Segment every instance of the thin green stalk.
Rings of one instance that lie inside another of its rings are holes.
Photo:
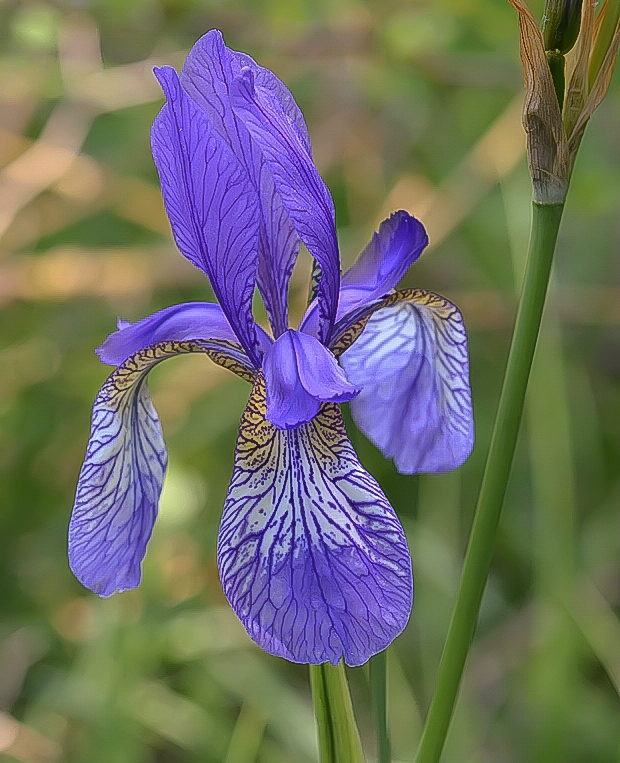
[[[555,90],[561,112],[563,107],[565,88],[565,59],[563,54],[558,51],[547,51],[546,54],[554,85]]]
[[[476,625],[480,606],[493,554],[497,527],[508,482],[522,416],[527,386],[543,312],[555,246],[564,205],[541,205],[534,202],[530,243],[522,291],[501,394],[489,451],[459,588],[439,669],[436,689],[430,708],[415,763],[438,763],[452,716],[465,663]]]
[[[369,664],[370,681],[372,702],[376,733],[377,753],[377,763],[391,763],[391,747],[388,729],[387,696],[387,651],[382,651],[371,658]]]
[[[317,665],[309,665],[311,687],[317,725],[319,749],[319,763],[365,763],[361,742],[355,719],[343,662],[335,667],[328,663]]]

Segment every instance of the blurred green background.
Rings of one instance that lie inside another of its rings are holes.
[[[67,568],[66,533],[77,476],[87,441],[91,403],[107,372],[93,353],[121,316],[131,321],[176,302],[211,298],[208,283],[174,250],[149,149],[149,127],[162,102],[150,68],[157,63],[180,65],[188,49],[208,28],[219,27],[231,47],[248,52],[287,83],[307,116],[317,163],[335,198],[343,263],[350,264],[383,216],[402,207],[427,223],[432,247],[405,278],[405,285],[438,290],[461,305],[469,329],[477,440],[473,455],[459,472],[439,476],[401,477],[350,424],[354,445],[397,509],[411,541],[417,589],[411,624],[390,650],[390,706],[395,760],[411,762],[432,691],[495,411],[527,239],[530,193],[520,118],[521,83],[515,11],[499,0],[71,0],[1,3],[0,9],[0,759],[25,763],[309,763],[317,758],[306,668],[267,656],[250,642],[223,599],[214,562],[217,526],[232,466],[236,428],[248,394],[248,385],[200,357],[183,357],[157,368],[150,383],[166,435],[171,463],[140,589],[102,601],[82,588]],[[577,164],[559,244],[556,271],[493,569],[444,760],[448,763],[611,763],[620,761],[620,263],[620,82],[618,77],[588,129]],[[350,670],[353,698],[370,761],[375,754],[366,673]],[[292,283],[293,319],[303,311],[310,264],[301,259]]]

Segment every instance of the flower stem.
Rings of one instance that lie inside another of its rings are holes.
[[[361,742],[355,719],[343,662],[335,667],[328,663],[317,665],[309,665],[311,688],[318,733],[319,753],[319,763],[365,763]]]
[[[377,763],[391,763],[391,747],[388,729],[387,712],[387,654],[385,650],[371,657],[369,664],[370,683],[374,718],[375,722],[377,750]]]
[[[534,203],[530,241],[526,268],[519,306],[492,437],[456,601],[439,667],[437,684],[415,763],[438,763],[448,730],[468,652],[477,622],[480,605],[492,559],[497,528],[511,468],[524,406],[526,391],[543,312],[555,246],[564,204],[545,205]]]
[[[565,56],[558,51],[547,51],[546,54],[548,63],[551,73],[560,109],[562,111],[564,101],[565,81]]]

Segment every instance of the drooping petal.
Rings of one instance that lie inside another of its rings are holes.
[[[291,429],[314,418],[323,402],[347,402],[359,393],[359,389],[350,384],[335,358],[315,337],[288,329],[269,349],[263,361],[263,370],[265,378],[268,420],[280,429]]]
[[[254,70],[257,85],[269,91],[279,102],[287,115],[294,123],[308,151],[310,147],[308,133],[302,114],[289,91],[272,72],[259,66],[247,55],[235,52],[226,47],[219,31],[211,30],[196,43],[188,55],[180,77],[183,87],[199,107],[205,111],[220,134],[229,144],[239,160],[244,164],[257,189],[261,211],[258,270],[258,286],[264,301],[276,336],[288,328],[288,283],[299,249],[299,238],[285,209],[261,150],[233,110],[230,101],[230,86],[244,66]]]
[[[473,419],[469,381],[467,342],[461,314],[453,304],[438,295],[420,290],[408,290],[394,294],[388,301],[392,303],[376,311],[370,318],[360,337],[339,358],[351,382],[361,387],[361,392],[351,405],[355,423],[387,458],[393,458],[400,473],[443,472],[459,467],[470,454],[473,444]]]
[[[218,561],[224,593],[251,637],[266,651],[295,662],[337,664],[343,657],[348,665],[359,665],[389,645],[407,624],[413,593],[410,556],[402,527],[378,484],[361,466],[348,439],[337,405],[325,404],[315,419],[292,431],[279,430],[267,421],[264,385],[259,375],[241,424],[232,479],[224,509],[218,541]]]
[[[168,99],[151,128],[153,156],[160,176],[164,201],[177,245],[186,257],[209,276],[213,289],[230,324],[252,361],[259,367],[260,358],[251,306],[257,267],[259,227],[259,205],[256,190],[246,170],[212,124],[208,117],[182,89],[176,71],[169,66],[154,70]]]
[[[202,302],[191,302],[168,307],[134,323],[121,322],[118,330],[110,334],[96,351],[102,362],[117,366],[131,355],[148,346],[164,341],[181,341],[195,339],[219,339],[234,342],[238,340],[220,306],[214,303]]]
[[[299,235],[321,267],[322,276],[318,289],[319,323],[317,335],[322,342],[326,343],[335,320],[338,302],[340,270],[333,201],[312,160],[298,129],[284,111],[280,102],[270,91],[256,86],[254,71],[246,66],[231,86],[231,103],[260,147],[273,177],[284,206]]]
[[[401,279],[407,270],[418,258],[428,243],[428,237],[421,222],[401,209],[384,220],[354,264],[342,277],[337,318],[338,322],[342,321],[347,314],[358,309],[387,294]],[[316,302],[310,305],[300,325],[300,329],[315,336],[318,328],[318,312]]]
[[[81,469],[69,531],[69,558],[71,569],[85,586],[102,596],[136,587],[141,579],[141,564],[156,516],[167,460],[160,424],[152,404],[145,376],[157,363],[169,357],[190,352],[206,352],[217,362],[235,368],[235,358],[227,355],[226,345],[215,342],[165,342],[142,350],[114,370],[99,392],[94,403],[91,432],[84,463]]]

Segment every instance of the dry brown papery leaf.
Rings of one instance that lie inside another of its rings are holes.
[[[569,149],[571,169],[588,121],[592,114],[603,100],[609,88],[620,43],[620,29],[617,29],[586,101],[582,111],[577,120],[569,139]]]
[[[588,91],[588,65],[594,38],[595,17],[594,13],[595,3],[588,0],[583,4],[581,22],[579,35],[574,50],[574,54],[570,57],[570,61],[573,65],[567,78],[568,85],[564,104],[563,115],[566,134],[571,135],[586,102]]]
[[[536,18],[523,0],[507,0],[519,12],[520,49],[525,88],[523,122],[527,137],[528,161],[532,178],[534,201],[541,204],[563,204],[568,189],[569,173],[568,147],[560,110],[546,56],[542,34]]]

